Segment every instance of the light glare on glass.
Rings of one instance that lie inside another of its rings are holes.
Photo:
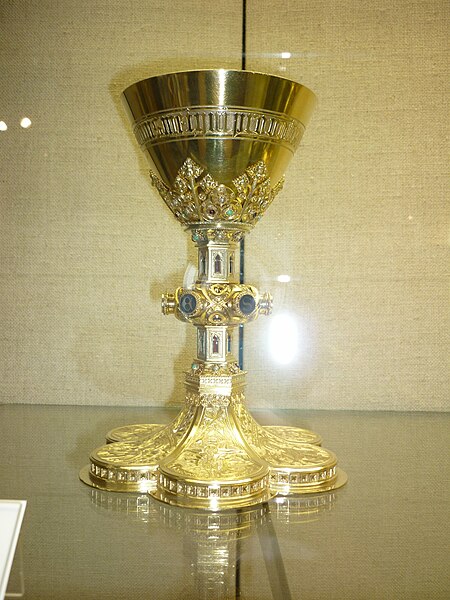
[[[291,53],[289,52],[282,52],[281,54],[281,58],[286,59],[292,58],[291,57]]]
[[[26,129],[30,127],[31,125],[31,120],[27,117],[23,117],[20,123],[20,124],[22,128]]]
[[[279,364],[286,365],[292,362],[296,357],[298,353],[298,329],[296,321],[291,315],[284,313],[273,316],[269,331],[269,346],[271,355],[274,361]]]
[[[0,121],[0,131],[6,131],[8,127],[7,128],[7,124],[3,121]]]
[[[284,283],[287,283],[291,281],[291,277],[290,276],[285,274],[282,274],[277,277],[277,281]]]

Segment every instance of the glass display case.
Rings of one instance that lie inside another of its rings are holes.
[[[23,529],[8,590],[27,598],[323,598],[447,598],[450,592],[445,563],[448,536],[445,452],[448,435],[448,209],[445,201],[448,127],[447,4],[437,0],[418,2],[258,2],[254,1],[145,3],[140,0],[80,3],[9,1],[0,6],[3,82],[0,107],[0,247],[2,271],[0,414],[1,498],[28,500]],[[263,426],[296,427],[317,433],[317,441],[332,449],[350,478],[348,486],[321,494],[281,496],[226,512],[204,512],[161,504],[144,493],[120,494],[87,488],[78,479],[78,472],[109,431],[134,423],[168,423],[178,414],[185,395],[183,377],[198,349],[192,327],[161,315],[161,295],[193,280],[198,266],[196,249],[156,192],[121,101],[122,92],[137,81],[165,73],[206,69],[256,71],[298,82],[312,90],[319,100],[294,159],[290,161],[283,190],[241,247],[241,282],[273,295],[273,314],[241,329],[234,343],[240,366],[248,372],[244,406]]]

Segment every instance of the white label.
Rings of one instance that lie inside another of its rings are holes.
[[[26,506],[26,501],[22,500],[0,500],[0,600],[4,599],[13,560]]]

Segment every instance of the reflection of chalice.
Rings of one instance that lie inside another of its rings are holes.
[[[271,297],[240,281],[238,243],[262,216],[282,186],[284,171],[301,138],[315,103],[315,95],[304,86],[278,77],[244,71],[209,70],[177,73],[155,77],[136,83],[124,91],[123,98],[137,139],[151,164],[151,181],[177,219],[190,233],[198,249],[198,276],[194,285],[163,295],[162,311],[194,325],[197,331],[197,355],[185,377],[185,407],[170,425],[138,425],[115,429],[107,435],[109,443],[91,453],[90,466],[82,471],[80,478],[91,486],[112,491],[149,491],[160,500],[175,505],[216,510],[258,504],[277,492],[284,494],[308,493],[332,490],[344,484],[347,476],[337,468],[336,456],[320,447],[320,438],[312,432],[292,427],[261,427],[244,407],[245,372],[240,369],[233,354],[233,333],[237,327],[271,312]]]
[[[249,597],[248,573],[257,572],[262,576],[257,590],[262,593],[265,584],[271,586],[273,598],[290,598],[288,577],[285,571],[279,538],[285,536],[299,544],[304,536],[303,526],[309,526],[334,509],[336,495],[335,491],[299,496],[277,497],[270,502],[236,509],[214,512],[202,510],[188,510],[156,501],[146,494],[112,494],[100,489],[91,489],[91,502],[106,515],[121,523],[118,531],[127,532],[129,522],[138,522],[148,529],[149,540],[152,548],[157,544],[158,552],[166,531],[182,533],[183,562],[166,565],[173,578],[181,583],[182,587],[177,596],[185,598],[224,600],[232,598]],[[256,533],[259,539],[261,554],[251,539]],[[148,591],[149,597],[162,596],[151,586]],[[247,573],[247,578],[241,577],[241,573]],[[268,581],[263,575],[267,571]],[[252,594],[252,598],[261,596]]]

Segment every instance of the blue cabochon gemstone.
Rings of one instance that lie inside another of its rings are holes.
[[[187,293],[181,296],[179,301],[179,305],[180,309],[183,313],[188,315],[193,313],[196,309],[197,305],[197,300],[193,294]]]
[[[256,307],[256,303],[255,299],[252,295],[248,294],[245,294],[240,298],[239,303],[239,308],[241,312],[245,315],[249,315],[254,312],[254,311]]]

